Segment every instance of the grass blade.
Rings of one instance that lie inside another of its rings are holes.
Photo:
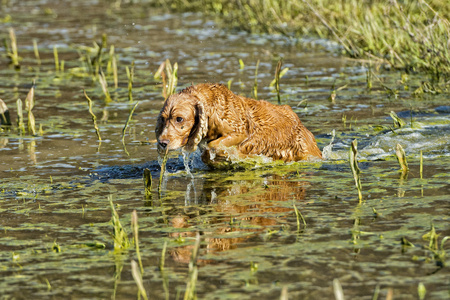
[[[139,292],[139,294],[145,299],[143,300],[148,300],[147,293],[144,287],[143,283],[142,274],[140,273],[139,268],[137,264],[134,260],[131,260],[131,269],[133,278],[135,281],[137,285]]]
[[[95,115],[92,110],[92,101],[87,95],[85,90],[83,90],[84,92],[84,94],[88,102],[88,107],[90,115],[91,115],[95,130],[99,141],[101,142],[102,140],[101,138],[99,129],[97,123],[97,119]]]
[[[125,144],[124,141],[126,131],[130,121],[131,121],[132,117],[133,114],[136,108],[139,103],[140,102],[136,102],[133,107],[132,109],[131,109],[126,122],[122,130],[122,135],[121,140],[123,145]]]
[[[360,170],[358,166],[356,156],[357,158],[357,140],[354,140],[351,145],[349,152],[349,159],[350,165],[355,182],[355,185],[358,191],[358,195],[359,203],[363,202],[362,201],[362,195],[361,188],[362,190],[360,179]]]

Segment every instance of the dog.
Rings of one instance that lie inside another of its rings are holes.
[[[184,89],[180,92],[167,98],[158,117],[155,131],[157,139],[157,147],[160,154],[170,150],[182,149],[189,152],[194,152],[199,147],[202,152],[202,159],[207,165],[216,166],[222,163],[232,163],[235,158],[244,159],[263,155],[274,160],[281,160],[285,162],[308,160],[314,158],[322,159],[322,154],[318,147],[313,134],[304,126],[295,112],[287,105],[275,105],[263,100],[257,100],[237,95],[221,84],[199,84]]]

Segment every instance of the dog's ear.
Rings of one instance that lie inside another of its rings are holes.
[[[185,149],[192,152],[196,150],[198,145],[203,138],[207,135],[208,128],[207,119],[204,109],[204,107],[201,101],[197,101],[194,107],[195,109],[195,122],[193,126],[189,135],[187,144],[185,145]]]

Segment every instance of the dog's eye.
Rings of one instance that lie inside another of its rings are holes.
[[[181,117],[177,117],[176,120],[179,124],[180,123],[184,121],[185,120]]]

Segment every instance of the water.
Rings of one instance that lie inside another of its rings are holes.
[[[10,2],[1,5],[2,16],[11,16],[10,22],[0,24],[2,38],[9,39],[7,28],[15,28],[22,65],[19,72],[8,66],[5,49],[1,47],[0,96],[10,108],[14,126],[0,131],[0,259],[2,263],[0,287],[2,298],[135,298],[138,290],[131,274],[130,260],[137,260],[134,246],[122,253],[114,253],[108,196],[112,195],[122,222],[131,237],[131,211],[137,210],[139,221],[139,242],[144,268],[144,286],[152,300],[184,296],[191,253],[197,231],[201,236],[197,292],[199,299],[277,299],[285,286],[291,299],[333,298],[332,279],[339,278],[346,298],[370,299],[378,284],[383,299],[391,288],[396,298],[417,299],[418,283],[423,283],[431,300],[449,298],[449,283],[448,259],[437,260],[423,238],[433,223],[440,240],[449,235],[449,113],[448,94],[414,96],[413,92],[428,78],[411,75],[406,83],[401,83],[401,73],[379,71],[378,76],[388,86],[398,90],[397,98],[387,93],[376,80],[371,91],[366,88],[366,69],[360,63],[335,56],[323,50],[333,44],[315,40],[294,41],[278,36],[259,36],[222,28],[212,20],[195,14],[170,14],[144,4],[123,4],[120,9],[108,1]],[[270,86],[279,57],[289,70],[281,80],[282,102],[293,107],[303,122],[316,136],[320,148],[328,147],[325,161],[282,164],[264,161],[243,169],[207,170],[196,153],[186,160],[181,153],[173,153],[167,163],[167,174],[158,193],[159,169],[154,132],[157,115],[163,103],[162,86],[152,75],[166,58],[179,63],[179,87],[202,82],[230,82],[233,92],[252,96],[256,62],[260,60],[258,72],[258,97],[277,103],[276,93]],[[108,47],[114,44],[119,66],[119,87],[115,90],[111,76],[107,75],[112,102],[105,106],[101,85],[83,72],[80,57],[92,49],[94,41],[100,44],[103,32],[107,35]],[[26,97],[34,79],[36,83],[34,115],[44,134],[35,137],[17,132],[15,100]],[[363,200],[360,205],[347,159],[349,146],[354,139],[358,140]],[[406,177],[401,175],[394,150],[398,142],[405,148],[410,169]],[[82,89],[93,99],[102,138],[98,143]],[[153,174],[153,193],[151,199],[145,199],[142,172],[147,167]],[[128,81],[125,68],[134,61],[133,103],[128,101]],[[122,129],[135,101],[140,101],[125,137],[125,148],[121,141]],[[394,110],[407,124],[402,128],[395,128],[388,114]],[[56,73],[53,54],[55,45],[65,70]],[[307,223],[298,227],[293,205],[301,212]],[[42,64],[38,65],[33,50],[33,38],[37,41]],[[158,269],[165,241],[167,245],[163,273]],[[335,104],[328,100],[334,85],[338,89]],[[420,173],[420,150],[424,157],[422,179]],[[401,246],[402,237],[416,247]],[[244,60],[245,68],[240,70],[239,59]]]

